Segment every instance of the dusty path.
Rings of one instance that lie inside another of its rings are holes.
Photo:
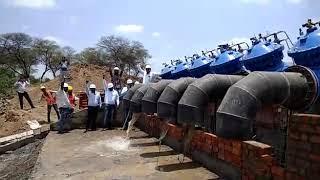
[[[181,179],[185,180],[190,179],[218,179],[218,176],[188,159],[180,164],[178,158],[180,156],[167,146],[162,146],[160,154],[158,153],[159,149],[155,139],[149,137],[141,131],[137,131],[133,134],[134,138],[129,141],[122,138],[125,132],[119,130],[107,131],[100,131],[84,133],[82,130],[75,130],[67,134],[61,135],[51,132],[47,137],[40,154],[32,175],[32,179],[115,179],[119,180],[134,179],[169,179],[176,180]],[[157,155],[160,155],[158,169],[157,166]]]

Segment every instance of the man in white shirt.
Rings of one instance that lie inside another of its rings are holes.
[[[23,97],[25,97],[29,104],[30,104],[31,108],[35,108],[35,107],[32,102],[28,93],[27,94],[27,89],[30,84],[28,80],[23,76],[21,75],[19,79],[14,85],[17,89],[16,91],[17,91],[19,99],[20,104],[20,108],[23,109]]]
[[[145,70],[144,72],[138,65],[139,70],[143,75],[143,84],[155,83],[156,82],[160,80],[161,78],[159,77],[159,73],[153,72],[151,72],[151,67],[150,65],[146,65]]]
[[[72,106],[69,101],[67,94],[68,88],[68,84],[63,82],[62,82],[59,89],[56,94],[56,99],[57,105],[59,109],[60,114],[60,118],[58,122],[58,133],[61,134],[65,132],[64,127],[68,122],[66,122],[70,119],[72,112]]]
[[[112,128],[111,125],[112,125],[111,122],[114,117],[116,113],[116,109],[119,105],[119,96],[117,91],[113,89],[115,88],[114,87],[113,83],[108,83],[107,87],[105,87],[105,96],[104,100],[105,106],[104,125],[104,128],[110,129]]]
[[[100,93],[96,91],[96,87],[95,84],[90,84],[88,87],[88,80],[86,83],[86,92],[88,99],[88,119],[86,124],[86,128],[85,132],[86,132],[90,129],[89,128],[94,131],[96,130],[96,121],[98,112],[101,106],[101,98]]]

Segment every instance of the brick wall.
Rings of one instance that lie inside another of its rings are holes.
[[[275,149],[269,145],[255,141],[244,141],[221,138],[211,133],[208,133],[201,130],[196,130],[192,138],[189,152],[196,151],[201,152],[207,155],[211,158],[221,160],[236,168],[241,172],[243,180],[260,179],[266,179],[275,180],[279,179],[286,180],[320,179],[320,115],[315,115],[297,114],[291,116],[289,122],[286,153],[286,164],[280,164],[275,155]],[[158,136],[164,129],[168,129],[167,136],[177,140],[182,141],[187,133],[187,129],[171,124],[167,123],[156,116],[147,115],[140,123],[144,123],[146,131],[154,136]]]
[[[320,179],[320,116],[318,115],[297,114],[292,116],[289,123],[286,157],[287,170],[292,173],[295,173],[308,179]]]

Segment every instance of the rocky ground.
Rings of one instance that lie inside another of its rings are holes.
[[[0,179],[21,180],[25,180],[29,179],[30,175],[37,160],[40,151],[44,141],[44,139],[41,139],[20,148],[14,151],[8,152],[4,154],[0,155]]]

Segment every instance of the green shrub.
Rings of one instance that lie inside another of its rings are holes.
[[[13,93],[14,87],[13,89],[13,84],[14,84],[16,80],[15,75],[13,72],[8,70],[4,68],[0,68],[0,97],[7,96]]]

